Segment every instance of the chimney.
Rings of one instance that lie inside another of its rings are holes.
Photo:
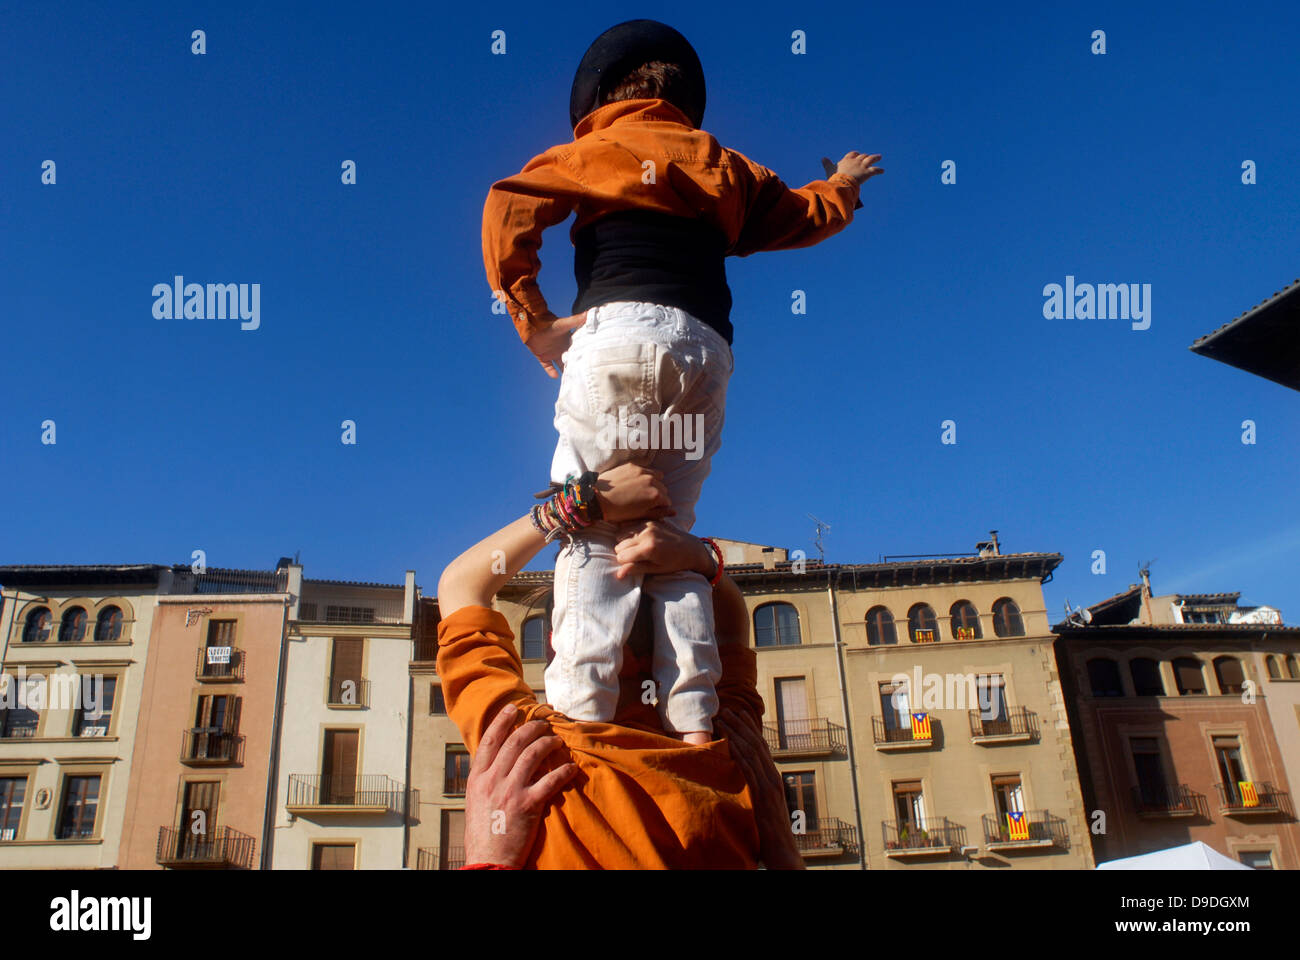
[[[977,542],[977,552],[980,557],[1000,556],[1000,548],[996,529],[990,532],[990,540]]]

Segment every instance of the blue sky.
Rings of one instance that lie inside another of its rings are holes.
[[[812,550],[810,512],[831,523],[827,560],[868,563],[884,555],[968,550],[995,527],[1007,551],[1060,551],[1066,559],[1045,591],[1051,613],[1121,591],[1149,560],[1156,592],[1237,590],[1300,621],[1300,515],[1295,502],[1300,395],[1189,352],[1187,345],[1300,276],[1300,192],[1294,112],[1300,15],[1293,4],[832,5],[746,4],[743,18],[702,4],[333,5],[56,3],[6,8],[0,26],[0,257],[5,371],[0,380],[0,563],[186,562],[196,548],[215,566],[266,568],[299,550],[308,576],[398,582],[407,567],[430,592],[443,565],[467,545],[525,510],[550,466],[554,390],[505,318],[493,315],[479,241],[487,188],[553,144],[573,139],[566,112],[573,69],[592,38],[621,20],[648,15],[681,29],[699,52],[709,82],[705,129],[798,187],[821,175],[819,157],[880,151],[886,173],[863,186],[864,207],[846,231],[813,248],[728,260],[737,341],[724,440],[700,504],[697,532]],[[261,283],[261,328],[244,332],[236,320],[155,320],[151,288],[179,274],[194,282]],[[1151,329],[1119,319],[1044,320],[1043,287],[1076,282],[1151,284]],[[567,224],[545,234],[541,287],[562,316],[575,295]],[[808,314],[790,314],[794,289],[807,291]],[[1090,54],[1092,30],[1106,30],[1107,54]],[[357,422],[357,445],[340,443],[342,420]],[[190,54],[193,29],[206,30],[207,54]],[[357,185],[340,184],[342,161],[356,161]],[[507,55],[490,54],[495,29],[506,30]],[[1241,184],[1242,161],[1256,162],[1258,184]],[[793,30],[806,31],[807,54],[790,53]],[[43,161],[57,163],[57,184],[41,185]],[[956,162],[957,184],[939,182],[943,161]],[[40,443],[44,420],[56,421],[57,444]],[[1106,550],[1107,574],[1089,572],[1096,549]],[[955,446],[939,442],[947,419],[957,422]],[[1257,444],[1240,442],[1245,419],[1256,422]]]

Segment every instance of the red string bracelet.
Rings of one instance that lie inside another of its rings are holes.
[[[711,548],[715,556],[717,569],[713,577],[710,581],[710,587],[716,587],[720,581],[724,570],[724,565],[723,554],[720,548],[716,542],[710,538],[698,538],[704,543]]]

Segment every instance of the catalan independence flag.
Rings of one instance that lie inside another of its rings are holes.
[[[914,739],[932,739],[931,726],[931,722],[928,713],[911,713],[911,724],[912,734]]]
[[[1008,812],[1006,815],[1008,823],[1009,833],[1010,840],[1029,840],[1029,824],[1027,816],[1024,812]]]
[[[1244,781],[1238,783],[1241,794],[1243,807],[1254,807],[1259,806],[1259,798],[1254,783],[1249,781]]]

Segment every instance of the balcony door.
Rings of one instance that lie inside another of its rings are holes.
[[[1226,794],[1234,804],[1243,802],[1239,783],[1250,779],[1247,775],[1241,757],[1239,742],[1236,737],[1214,737],[1213,743],[1220,775]]]
[[[883,721],[888,734],[886,739],[891,741],[904,738],[896,734],[900,731],[907,730],[910,736],[911,724],[909,693],[907,682],[897,684],[891,683],[881,683],[879,687]]]
[[[898,782],[894,786],[895,811],[899,829],[907,828],[909,833],[927,829],[922,786],[919,781]]]
[[[237,729],[238,707],[239,698],[228,695],[202,695],[197,700],[191,759],[227,759],[233,740],[232,734]]]
[[[782,678],[775,680],[779,745],[781,749],[805,749],[811,747],[811,728],[806,687],[806,678]]]
[[[334,638],[333,643],[332,667],[330,681],[329,702],[334,704],[358,705],[362,703],[362,688],[363,638]]]
[[[321,783],[321,802],[328,804],[354,804],[356,796],[358,760],[359,729],[346,730],[327,730],[325,736]]]
[[[819,830],[818,811],[814,772],[804,772],[785,773],[783,779],[788,813],[793,814],[797,811],[802,811],[804,816],[803,823],[807,834],[814,834]]]
[[[449,810],[442,813],[440,841],[439,869],[446,870],[460,869],[464,864],[464,822],[465,812],[461,810]]]
[[[1158,741],[1156,738],[1135,737],[1130,740],[1134,767],[1140,797],[1143,807],[1162,808],[1171,803]]]
[[[1007,734],[1012,732],[1004,692],[1004,678],[999,675],[982,675],[977,678],[977,695],[984,736]]]
[[[1024,813],[1022,785],[1019,776],[999,776],[993,778],[993,787],[997,811],[1000,824],[1006,826],[1008,813]]]
[[[191,781],[185,783],[183,789],[182,818],[180,822],[177,854],[179,859],[194,860],[212,859],[214,855],[214,834],[220,783],[213,781]]]

